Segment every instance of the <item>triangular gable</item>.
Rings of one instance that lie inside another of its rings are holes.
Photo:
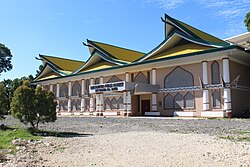
[[[165,15],[165,21],[164,19],[165,25],[165,33],[167,38],[171,33],[173,30],[177,30],[182,32],[191,37],[197,39],[195,40],[200,40],[208,43],[212,45],[225,46],[225,45],[228,46],[229,44],[229,43],[211,35],[195,28],[185,23],[171,17],[166,14]]]
[[[192,50],[189,50],[193,48],[189,48],[188,54],[189,53],[199,51],[204,49],[208,49],[217,47],[219,46],[208,44],[210,43],[205,43],[202,41],[198,40],[194,38],[191,38],[187,35],[179,31],[175,30],[171,32],[171,33],[166,39],[155,48],[148,53],[143,57],[135,61],[136,62],[141,62],[145,60],[160,54],[164,52],[166,52],[174,47],[180,46],[178,45],[180,42],[181,41],[186,41],[186,44],[192,44],[199,45],[200,47],[201,48],[197,50],[198,45]],[[175,50],[179,52],[179,54],[182,54],[181,50]],[[171,53],[171,55],[177,55],[178,53],[175,54]],[[184,43],[179,45],[183,45],[184,47]],[[184,50],[186,49],[184,48],[183,48]],[[184,53],[186,53],[185,51]]]
[[[54,78],[60,76],[61,76],[63,75],[52,67],[52,66],[45,62],[44,65],[43,69],[41,71],[38,75],[34,80],[34,81],[45,80],[43,79]]]
[[[73,60],[62,58],[52,56],[40,55],[39,55],[42,60],[49,64],[60,73],[69,74],[76,70],[81,66],[85,63],[82,61]]]
[[[136,60],[145,55],[146,54],[138,51],[137,51],[124,48],[112,45],[99,42],[87,40],[90,45],[91,45],[101,52],[115,61],[121,62],[124,63],[130,63]]]
[[[126,64],[130,63],[146,54],[139,52],[123,48],[99,42],[93,41],[87,39],[87,44],[82,43],[84,44],[84,45],[89,47],[90,53],[91,55],[84,65],[83,64],[80,68],[73,72],[74,74],[77,73],[96,69],[102,69]]]

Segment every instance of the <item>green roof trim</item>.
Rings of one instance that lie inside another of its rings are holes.
[[[116,66],[108,68],[95,70],[81,73],[66,75],[68,76],[62,76],[55,78],[47,79],[39,81],[35,81],[31,83],[36,83],[45,81],[54,80],[62,78],[66,78],[81,75],[88,74],[102,71],[106,71],[114,69],[122,68],[127,67],[144,64],[157,62],[162,61],[170,60],[174,59],[185,58],[183,57],[195,56],[210,53],[226,50],[234,49],[238,49],[244,51],[244,52],[246,51],[242,48],[238,46],[234,45],[231,45],[229,46],[208,50],[192,53],[185,54],[171,57],[161,58],[162,59],[149,60],[141,62],[132,62],[134,63],[118,66]]]
[[[170,35],[165,38],[161,43],[152,50],[150,51],[142,57],[135,61],[136,62],[144,60],[149,57],[146,56],[148,56],[152,53],[158,49],[171,38],[176,34],[180,35],[186,38],[191,41],[196,42],[202,45],[208,46],[212,46],[213,47],[214,45],[211,45],[211,44],[204,41],[205,40],[201,40],[194,38],[193,38],[189,36],[184,33],[177,30],[173,30]],[[223,47],[221,46],[220,46],[216,45],[218,47]],[[230,46],[231,45],[227,45],[225,46]],[[224,46],[226,45],[222,45]]]
[[[195,38],[205,41],[211,44],[218,45],[230,45],[229,43],[214,36],[202,31],[191,26],[185,23],[173,18],[166,14],[165,15],[165,20],[167,19],[174,23],[177,27],[183,30],[194,37]],[[216,40],[214,41],[206,40],[201,38],[200,36],[199,38],[199,35],[192,31],[193,30],[197,31],[197,33],[199,33],[211,38],[212,39]],[[165,30],[166,32],[166,29]],[[216,41],[218,42],[215,42]]]

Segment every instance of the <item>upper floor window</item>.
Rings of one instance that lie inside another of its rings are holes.
[[[192,72],[191,74],[189,71],[185,70],[184,69],[180,67],[176,67],[172,72],[165,77],[164,83],[164,87],[167,88],[184,87],[193,86],[194,84]]]
[[[220,76],[219,67],[219,63],[216,61],[214,61],[211,66],[212,81],[212,84],[220,84]]]

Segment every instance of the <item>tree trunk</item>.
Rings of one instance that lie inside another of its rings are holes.
[[[30,122],[31,125],[33,129],[36,129],[35,126],[34,122]]]

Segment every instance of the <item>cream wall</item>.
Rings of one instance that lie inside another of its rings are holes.
[[[164,97],[168,94],[166,93],[159,93],[157,94],[158,102],[157,107],[158,105],[158,111],[162,114],[160,115],[168,116],[172,116],[174,111],[197,111],[197,116],[199,116],[203,106],[202,91],[192,91],[190,92],[194,95],[195,103],[195,108],[193,109],[182,109],[168,110],[164,109]],[[202,63],[197,63],[193,64],[178,66],[192,73],[193,75],[194,85],[199,87],[200,83],[198,78],[202,78]],[[177,66],[172,67],[157,69],[157,79],[156,83],[160,86],[160,90],[164,88],[164,83],[165,77],[173,71]],[[187,92],[188,91],[186,91],[179,92],[180,94],[184,96]],[[169,93],[173,95],[177,93]]]

